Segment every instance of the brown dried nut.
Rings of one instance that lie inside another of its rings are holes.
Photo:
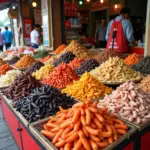
[[[31,88],[35,88],[40,86],[40,83],[33,77],[28,73],[24,73],[22,74],[18,77],[16,79],[13,83],[14,84],[12,84],[4,91],[3,92],[6,96],[14,101],[18,100],[23,97],[29,95],[30,91],[31,93]]]

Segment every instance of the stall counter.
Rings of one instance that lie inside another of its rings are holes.
[[[10,104],[5,101],[1,95],[0,96],[0,101],[2,108],[3,115],[6,122],[16,142],[20,150],[46,150],[46,148],[37,140],[36,139],[32,134],[29,129],[29,126],[25,126],[25,125],[22,121],[18,116],[16,112],[11,108]]]
[[[142,55],[144,55],[144,47],[143,47],[133,46],[135,47],[130,47],[130,53],[136,53]]]

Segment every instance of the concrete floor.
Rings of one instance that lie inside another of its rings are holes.
[[[0,150],[19,150],[10,131],[6,123],[5,124],[5,119],[4,121],[1,107],[1,103],[0,106]]]

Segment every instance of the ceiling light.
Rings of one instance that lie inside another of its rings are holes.
[[[84,2],[80,0],[79,3],[79,5],[82,5],[83,3]]]
[[[90,0],[87,0],[87,2],[90,2]]]
[[[36,2],[32,2],[32,6],[35,7],[37,7],[37,3]]]
[[[118,7],[118,5],[116,3],[114,7],[115,7],[116,10]]]
[[[100,3],[104,3],[104,0],[100,0]]]

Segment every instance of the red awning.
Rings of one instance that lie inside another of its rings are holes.
[[[0,3],[8,2],[8,0],[0,0]]]

